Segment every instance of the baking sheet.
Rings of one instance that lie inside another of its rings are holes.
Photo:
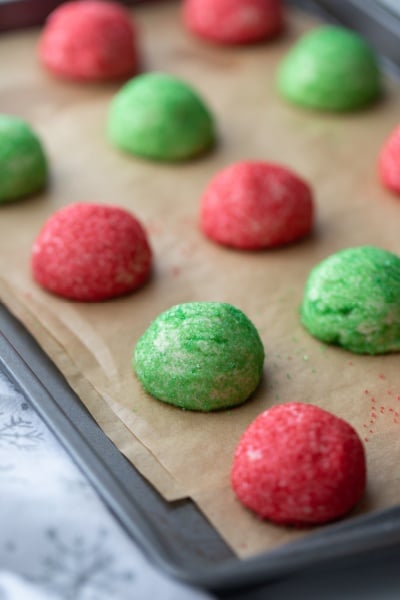
[[[229,471],[235,445],[245,427],[258,413],[275,403],[296,400],[313,402],[347,419],[360,432],[367,450],[369,479],[367,493],[355,513],[393,506],[399,500],[400,482],[396,468],[400,451],[399,428],[400,392],[396,355],[381,357],[356,357],[337,348],[327,348],[308,336],[298,323],[298,308],[309,269],[319,260],[342,247],[369,243],[400,253],[398,237],[398,201],[380,189],[375,173],[376,151],[399,117],[400,95],[396,85],[388,83],[385,98],[375,106],[354,115],[319,115],[287,106],[275,95],[274,74],[281,57],[300,32],[312,22],[295,14],[283,39],[251,48],[219,49],[194,40],[181,30],[176,2],[135,9],[140,24],[146,69],[171,72],[194,84],[215,112],[220,142],[212,154],[182,165],[155,165],[119,153],[105,140],[105,118],[116,85],[83,87],[54,80],[42,72],[35,59],[36,32],[6,35],[0,40],[0,68],[4,85],[1,96],[1,111],[18,114],[32,123],[44,141],[53,168],[49,190],[41,196],[1,208],[1,299],[24,323],[55,362],[107,435],[168,500],[191,496],[230,545],[241,557],[274,547],[305,532],[260,522],[235,501],[229,489]],[[160,404],[143,393],[129,367],[134,342],[156,315],[173,304],[194,300],[228,301],[244,310],[260,330],[267,354],[263,383],[251,401],[240,408],[216,414],[193,414]],[[44,219],[58,207],[78,199],[119,204],[135,212],[149,229],[156,260],[152,281],[134,295],[112,302],[87,305],[65,302],[38,289],[29,276],[30,247]],[[314,185],[318,214],[315,232],[309,240],[283,249],[252,254],[221,248],[202,238],[197,225],[198,198],[211,176],[223,165],[248,157],[286,163]]]

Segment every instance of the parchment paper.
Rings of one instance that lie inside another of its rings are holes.
[[[30,121],[43,139],[51,164],[51,182],[45,194],[0,208],[0,298],[35,336],[106,433],[168,501],[191,496],[231,546],[241,557],[272,547],[305,533],[260,521],[238,504],[229,488],[229,474],[234,449],[245,427],[263,410],[276,403],[295,400],[315,403],[350,421],[365,442],[368,460],[368,490],[354,513],[375,510],[397,503],[400,493],[399,461],[400,457],[400,388],[398,355],[379,357],[356,356],[335,347],[326,347],[308,335],[299,324],[298,309],[309,270],[316,262],[344,247],[371,243],[400,254],[400,201],[381,189],[376,177],[377,149],[400,117],[400,92],[397,85],[388,83],[385,98],[375,106],[354,115],[323,115],[288,106],[275,94],[274,81],[276,67],[288,47],[312,21],[299,15],[291,17],[287,34],[280,40],[250,48],[217,48],[192,39],[179,25],[178,4],[167,2],[134,9],[140,27],[145,69],[170,72],[194,84],[214,111],[220,140],[213,154],[179,165],[152,164],[117,152],[105,139],[105,124],[109,103],[119,85],[81,86],[54,80],[43,72],[34,57],[38,31],[4,35],[0,41],[1,112],[16,114]],[[230,302],[243,310],[258,327],[267,353],[263,382],[251,401],[239,408],[212,414],[184,412],[152,399],[142,391],[130,367],[134,344],[153,318],[173,304],[196,300]],[[148,228],[155,255],[155,267],[151,282],[131,296],[105,303],[85,304],[63,301],[39,289],[30,278],[29,260],[31,245],[45,218],[62,205],[82,200],[119,204],[134,212]],[[265,159],[288,165],[313,184],[318,218],[313,236],[301,243],[274,251],[242,252],[222,248],[203,238],[197,225],[198,199],[211,176],[220,168],[239,159]]]

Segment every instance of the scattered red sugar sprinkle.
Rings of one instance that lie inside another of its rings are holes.
[[[369,390],[367,389],[365,389],[364,392],[364,394],[369,394]]]
[[[39,57],[44,66],[55,75],[75,80],[90,81],[115,79],[129,77],[137,72],[139,60],[136,45],[136,34],[130,14],[117,3],[95,0],[83,0],[79,2],[67,2],[55,9],[50,15],[43,30],[39,45]]]
[[[384,380],[385,379],[385,375],[381,374],[379,376],[380,379]]]
[[[151,222],[146,222],[146,229],[149,234],[153,236],[160,235],[158,234],[162,233],[163,228],[162,227],[159,223],[150,221]]]
[[[152,254],[145,231],[137,219],[127,211],[119,207],[86,203],[76,203],[63,208],[52,215],[44,225],[35,242],[32,253],[31,265],[34,279],[48,291],[66,298],[81,301],[99,301],[119,296],[134,290],[145,282],[151,271]]]
[[[304,181],[285,167],[263,162],[244,161],[235,163],[220,171],[210,182],[201,200],[200,217],[201,229],[206,236],[221,244],[242,249],[252,250],[283,245],[293,242],[307,235],[311,231],[313,220],[313,203],[311,189]]]
[[[184,0],[182,13],[183,21],[188,30],[200,37],[220,44],[246,44],[273,37],[282,31],[284,24],[282,0]]]
[[[348,366],[353,366],[354,363],[352,361],[348,361]]]
[[[383,185],[390,190],[396,193],[400,193],[400,126],[397,126],[392,132],[384,144],[379,154],[378,167],[380,179]]]
[[[371,412],[371,417],[375,419],[377,416],[378,415],[374,412]]]
[[[313,405],[294,402],[275,406],[259,415],[244,433],[236,449],[231,474],[232,487],[241,502],[260,516],[276,522],[297,525],[326,522],[344,515],[358,502],[365,488],[366,476],[366,466],[363,446],[355,430],[345,421],[322,409]]]
[[[375,404],[376,403],[376,399],[375,398],[371,398],[371,403]]]
[[[369,442],[369,438],[365,437],[364,440],[365,442]]]

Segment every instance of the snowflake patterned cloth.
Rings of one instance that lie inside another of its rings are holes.
[[[100,500],[86,479],[22,395],[0,370],[0,479],[1,483],[0,544],[0,600],[27,600],[31,599],[54,600],[140,600],[149,598],[167,600],[198,600],[210,598],[207,594],[172,581],[154,569],[125,534]]]

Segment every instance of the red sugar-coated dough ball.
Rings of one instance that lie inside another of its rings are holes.
[[[152,254],[145,231],[140,223],[132,214],[121,208],[90,203],[76,203],[63,208],[52,215],[43,226],[33,246],[31,262],[33,277],[39,284],[52,293],[69,299],[81,301],[101,301],[126,294],[136,289],[146,281],[150,274],[152,259]]]
[[[310,232],[313,222],[313,202],[311,190],[308,184],[288,169],[281,166],[264,162],[238,162],[220,171],[211,181],[201,199],[200,218],[200,226],[206,236],[221,244],[238,248],[252,250],[283,245],[297,240],[305,236]]]
[[[110,80],[129,77],[137,73],[139,60],[136,45],[136,35],[132,20],[128,12],[121,6],[112,2],[93,0],[84,0],[64,3],[50,14],[43,30],[39,44],[39,57],[43,65],[56,76],[79,81],[93,81]]]
[[[356,432],[347,422],[316,406],[295,402],[275,406],[259,415],[244,433],[236,449],[231,474],[232,487],[240,501],[262,518],[281,524],[303,525],[327,522],[345,515],[361,498],[366,484],[366,464],[363,446]]]
[[[390,190],[396,193],[400,193],[400,125],[393,130],[380,152],[378,166],[380,179],[383,185]]]
[[[283,14],[283,4],[281,0],[185,0],[183,4],[183,19],[185,27],[198,36],[217,43],[226,44],[243,44],[250,43],[276,36],[283,28],[284,23]]]

